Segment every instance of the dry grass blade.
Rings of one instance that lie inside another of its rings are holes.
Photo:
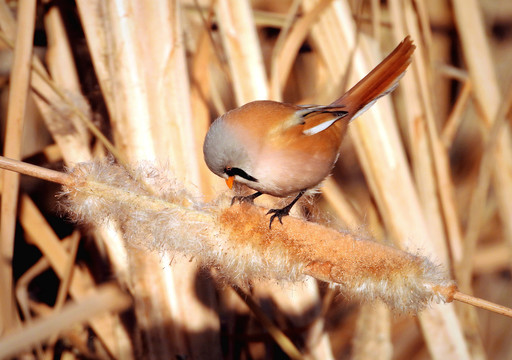
[[[64,305],[69,292],[69,289],[74,270],[77,252],[80,241],[80,232],[75,232],[70,236],[70,241],[71,243],[70,247],[68,260],[63,279],[62,278],[54,308],[58,312]],[[51,349],[48,353],[48,357],[54,357],[55,355],[53,350],[56,342],[60,334],[56,333],[48,341],[48,349]]]
[[[37,58],[33,57],[31,63],[33,72],[33,76],[31,85],[39,96],[35,98],[45,119],[50,129],[57,130],[62,126],[61,119],[63,114],[49,105],[54,105],[58,110],[61,100],[68,108],[68,110],[78,117],[93,135],[97,137],[107,150],[121,162],[127,163],[124,156],[120,153],[100,130],[93,124],[88,116],[84,113],[83,109],[79,108],[49,76],[40,62]],[[91,155],[86,149],[83,149],[83,141],[70,140],[57,131],[54,135],[60,147],[70,149],[72,154],[76,153],[80,155],[71,162],[82,161],[90,159]],[[6,34],[0,30],[0,38],[12,49],[15,45],[11,42]],[[8,21],[2,17],[9,10],[0,7],[0,18],[4,21]]]
[[[341,219],[348,228],[355,228],[359,224],[361,220],[359,215],[354,208],[350,204],[346,196],[341,188],[336,184],[332,178],[325,179],[322,189],[323,195],[333,208],[338,218]]]
[[[449,167],[448,155],[440,141],[435,120],[437,113],[434,103],[432,90],[434,86],[430,61],[429,35],[421,30],[421,15],[411,2],[402,3],[398,1],[391,1],[391,10],[394,15],[396,37],[399,38],[405,34],[410,34],[418,40],[418,50],[412,67],[415,77],[413,81],[405,79],[404,105],[408,110],[408,132],[412,155],[412,165],[415,177],[415,183],[419,196],[421,209],[416,210],[424,219],[427,231],[430,237],[429,245],[445,266],[450,266],[451,258],[461,255],[462,235],[455,205],[454,189]],[[454,308],[434,308],[430,311],[420,315],[421,325],[427,345],[433,357],[455,357],[465,359],[470,357],[462,326],[455,321]]]
[[[512,255],[512,252],[506,243],[501,242],[495,245],[483,246],[479,247],[477,252],[474,257],[473,268],[474,272],[480,274],[492,274],[498,272],[506,271],[510,265],[510,259]]]
[[[46,258],[42,258],[27,271],[23,275],[17,282],[15,291],[16,295],[16,299],[20,308],[22,314],[23,314],[26,324],[30,324],[32,320],[33,316],[30,305],[29,289],[28,288],[30,282],[36,277],[48,269],[50,265],[48,260]],[[35,349],[37,356],[41,358],[43,357],[43,348],[41,344],[36,344]]]

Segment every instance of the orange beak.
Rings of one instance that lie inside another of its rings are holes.
[[[229,189],[232,189],[234,181],[234,176],[230,176],[225,180],[227,185]]]

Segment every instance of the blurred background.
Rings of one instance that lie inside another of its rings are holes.
[[[228,193],[222,180],[210,173],[202,158],[202,143],[210,122],[226,111],[253,100],[266,99],[305,104],[326,104],[339,96],[374,67],[408,34],[417,46],[413,62],[397,90],[352,124],[337,165],[316,196],[302,203],[302,217],[425,255],[448,270],[463,292],[512,307],[512,157],[510,108],[512,100],[512,1],[502,0],[177,0],[144,2],[135,0],[17,1],[0,0],[0,105],[3,156],[61,171],[77,163],[114,155],[122,164],[146,161],[163,164],[206,202]],[[1,171],[0,263],[0,353],[26,359],[287,359],[291,352],[277,345],[267,326],[230,287],[216,280],[222,269],[200,269],[200,260],[126,245],[120,224],[92,227],[71,222],[58,205],[59,186],[34,178]],[[381,304],[362,304],[313,279],[297,284],[253,281],[250,296],[306,359],[511,359],[511,319],[464,305],[434,305],[421,314],[394,314]],[[48,335],[42,343],[30,330],[39,319],[72,319],[64,310],[71,302],[83,303],[107,282],[117,283],[134,302],[117,310],[106,301],[86,322],[75,321],[64,329],[47,328]],[[6,351],[8,334],[16,334],[26,342],[13,353]],[[272,198],[257,203],[272,207]]]

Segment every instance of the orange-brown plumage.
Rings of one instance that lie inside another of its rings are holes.
[[[349,122],[366,110],[379,98],[391,92],[395,88],[411,61],[411,57],[415,47],[410,38],[406,37],[381,63],[346,93],[329,105],[321,106],[301,106],[271,101],[254,101],[220,116],[211,126],[206,137],[203,149],[206,163],[213,172],[223,178],[238,181],[259,192],[248,200],[252,200],[261,193],[282,197],[297,193],[302,194],[305,190],[315,187],[330,173],[339,155],[341,143]],[[276,216],[280,217],[286,215],[290,208],[286,208],[284,213]]]
[[[389,55],[361,80],[343,95],[332,103],[331,106],[347,106],[350,112],[356,112],[359,110],[356,105],[367,104],[376,99],[387,94],[386,90],[393,86],[402,76],[412,60],[412,55],[415,49],[411,39],[408,35]]]

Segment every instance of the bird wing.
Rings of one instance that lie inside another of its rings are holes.
[[[370,108],[378,99],[390,93],[395,89],[410,63],[415,47],[409,35],[378,65],[367,75],[341,97],[327,106],[307,106],[297,112],[299,118],[304,119],[305,127],[302,134],[309,135],[313,135],[318,133],[327,129],[339,119],[344,118],[350,121],[354,119]]]
[[[303,126],[302,134],[309,136],[314,135],[327,129],[337,121],[347,116],[349,112],[345,110],[343,106],[301,106],[301,109],[296,112],[297,121]]]

